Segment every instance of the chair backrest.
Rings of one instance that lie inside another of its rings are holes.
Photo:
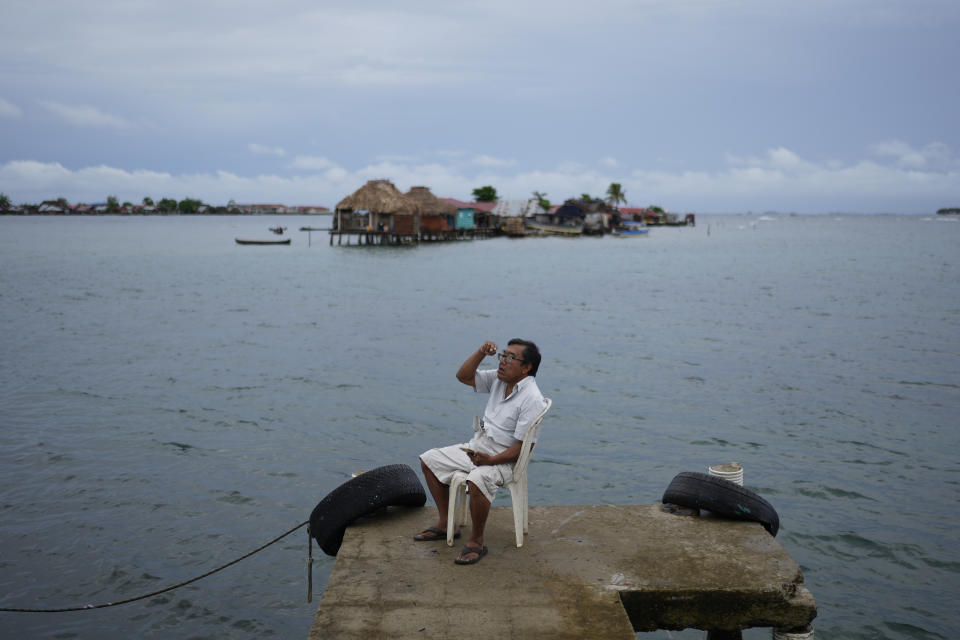
[[[525,470],[529,462],[531,456],[534,440],[538,436],[543,418],[552,406],[552,401],[548,398],[544,398],[545,404],[543,409],[530,426],[525,435],[521,449],[513,470],[513,474],[515,478],[519,477]]]

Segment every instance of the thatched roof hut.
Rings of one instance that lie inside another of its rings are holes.
[[[362,187],[336,205],[335,211],[367,211],[377,214],[411,214],[420,212],[419,204],[402,193],[389,180],[383,179],[370,180]]]
[[[455,215],[457,211],[457,207],[440,199],[433,194],[427,186],[414,186],[406,195],[406,197],[417,202],[420,207],[421,214],[425,216],[450,215]]]

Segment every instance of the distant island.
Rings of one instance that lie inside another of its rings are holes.
[[[156,203],[151,198],[145,198],[141,204],[134,204],[130,202],[120,202],[113,196],[108,197],[106,202],[90,204],[81,203],[71,204],[64,198],[43,201],[39,204],[24,204],[14,207],[5,194],[0,194],[0,213],[26,215],[161,215],[184,214],[223,215],[289,215],[330,214],[329,208],[322,206],[289,206],[281,204],[238,204],[231,200],[226,206],[217,206],[207,205],[198,199],[186,198],[180,201],[165,198]]]
[[[942,208],[937,211],[937,215],[960,215],[960,208]]]

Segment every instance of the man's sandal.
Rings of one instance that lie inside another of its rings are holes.
[[[466,565],[474,564],[480,561],[480,559],[486,555],[488,551],[488,546],[483,546],[482,548],[478,548],[467,546],[465,546],[461,549],[460,556],[454,560],[455,564]],[[476,557],[468,560],[460,558],[468,554],[476,554]]]
[[[428,541],[447,540],[447,532],[434,527],[430,527],[417,534],[413,537],[415,541]],[[461,534],[460,532],[455,532],[453,538],[456,539],[460,538]]]

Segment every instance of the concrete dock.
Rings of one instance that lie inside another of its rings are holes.
[[[431,507],[416,509],[393,508],[373,518],[363,518],[348,528],[313,623],[309,639],[495,638],[636,640],[635,631],[694,628],[728,632],[750,627],[803,628],[816,616],[816,604],[794,559],[758,524],[669,513],[660,504],[530,507],[530,531],[522,548],[515,548],[511,508],[492,508],[485,537],[489,552],[477,565],[459,566],[452,562],[467,536],[455,541],[453,549],[444,542],[413,542],[412,535],[433,523],[437,512]]]

